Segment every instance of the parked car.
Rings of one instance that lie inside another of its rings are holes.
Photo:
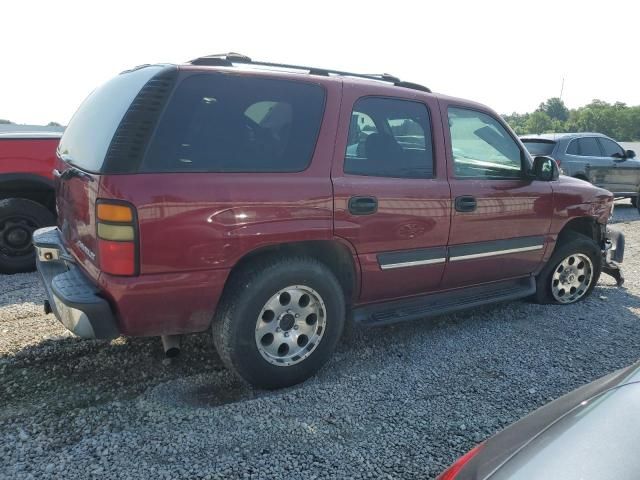
[[[637,446],[640,441],[640,362],[590,383],[546,405],[505,429],[476,447],[456,461],[449,469],[439,476],[437,480],[462,480],[551,479],[575,480],[586,479],[636,480],[640,469],[640,458],[637,454]]]
[[[15,273],[35,270],[35,251],[32,245],[32,233],[38,228],[55,224],[55,200],[52,171],[56,161],[55,151],[62,132],[16,132],[14,133],[0,133],[0,273]]]
[[[564,133],[560,134],[526,135],[521,137],[522,142],[532,155],[545,155],[554,158],[566,175],[588,181],[593,184],[613,192],[616,197],[630,198],[634,207],[638,207],[638,194],[640,190],[640,161],[633,150],[625,150],[614,140],[604,135],[596,133]]]
[[[58,226],[35,232],[39,268],[49,297],[47,305],[68,329],[83,337],[161,336],[168,352],[177,351],[176,335],[211,329],[217,350],[226,365],[255,387],[274,388],[300,383],[320,368],[332,353],[347,321],[374,326],[496,302],[532,296],[542,303],[572,304],[590,295],[602,270],[616,274],[623,254],[623,236],[606,228],[614,203],[610,192],[559,174],[557,164],[546,156],[532,159],[516,136],[493,110],[476,103],[431,93],[429,89],[388,75],[373,76],[262,62],[232,54],[199,58],[186,65],[143,66],[124,72],[94,91],[80,107],[67,128],[58,148]]]

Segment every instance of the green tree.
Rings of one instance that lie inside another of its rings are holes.
[[[525,125],[527,129],[527,133],[533,133],[538,134],[550,132],[552,131],[553,124],[552,120],[545,112],[541,111],[534,111],[529,117]]]
[[[551,98],[541,104],[535,112],[523,114],[513,113],[509,115],[504,115],[504,119],[518,135],[554,132],[558,133],[567,132],[597,132],[605,134],[619,141],[640,141],[640,106],[629,106],[622,102],[609,103],[596,98],[588,104],[575,109],[568,110],[559,98]]]
[[[504,120],[509,124],[516,134],[521,135],[528,133],[526,123],[530,115],[529,113],[523,114],[519,114],[515,112],[509,115],[503,115]]]
[[[62,127],[62,125],[57,122],[52,122],[54,121],[50,122],[45,126],[54,127]]]
[[[553,97],[540,104],[537,110],[538,111],[546,113],[551,119],[555,119],[561,122],[565,122],[569,117],[569,110],[561,99],[557,97]]]
[[[12,124],[14,123],[10,121],[5,119],[0,119],[0,124]]]

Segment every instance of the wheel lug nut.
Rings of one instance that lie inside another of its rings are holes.
[[[280,326],[279,328],[278,326],[276,329],[276,332],[280,332],[281,330]]]
[[[289,332],[284,332],[284,336],[287,337],[289,336]]]
[[[293,328],[296,330],[298,330],[299,327],[296,323],[296,326],[295,324]]]
[[[295,318],[299,318],[300,316],[297,312],[295,315]]]

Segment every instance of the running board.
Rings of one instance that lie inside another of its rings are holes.
[[[353,319],[355,323],[365,326],[379,326],[445,314],[482,305],[513,300],[527,297],[535,294],[536,288],[534,276],[516,279],[496,282],[484,285],[464,288],[407,299],[358,307],[353,310]]]

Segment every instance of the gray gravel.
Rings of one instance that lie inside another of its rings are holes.
[[[469,448],[536,408],[582,384],[636,361],[640,356],[640,282],[638,254],[640,215],[624,203],[616,208],[616,218],[627,236],[626,289],[616,289],[612,280],[604,276],[591,298],[575,306],[559,307],[516,302],[398,326],[352,332],[327,367],[303,385],[276,392],[253,392],[236,381],[222,366],[207,335],[189,336],[181,358],[164,363],[159,339],[120,339],[110,342],[80,340],[67,334],[52,316],[41,315],[42,290],[35,274],[0,276],[0,478],[389,478],[432,478]]]

